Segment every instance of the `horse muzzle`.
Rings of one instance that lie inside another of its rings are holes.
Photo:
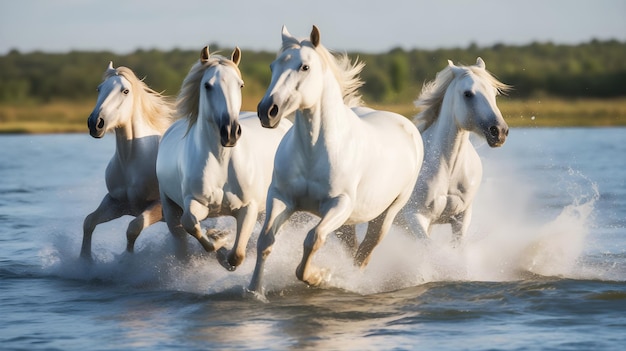
[[[231,147],[235,146],[242,133],[241,127],[238,122],[233,122],[235,123],[225,125],[220,128],[220,137],[222,146],[227,147]]]
[[[99,115],[94,113],[92,113],[89,117],[87,121],[87,123],[89,130],[90,135],[95,138],[101,138],[104,136],[105,132],[105,122],[103,118],[99,117]]]
[[[509,129],[507,125],[501,126],[497,126],[493,125],[495,126],[490,126],[485,134],[486,139],[489,146],[493,148],[502,146],[505,142],[509,132]]]
[[[272,99],[262,99],[257,108],[257,113],[260,120],[262,126],[266,128],[275,128],[279,124],[280,118],[279,112],[280,112],[278,105],[274,104]]]

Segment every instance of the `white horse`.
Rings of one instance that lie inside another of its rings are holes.
[[[490,147],[499,147],[504,143],[509,131],[508,127],[496,105],[496,96],[502,92],[508,90],[508,86],[498,81],[486,70],[484,61],[480,57],[474,66],[455,66],[450,60],[447,67],[438,73],[434,81],[426,83],[415,105],[424,108],[414,119],[424,139],[425,155],[421,171],[410,201],[398,217],[399,221],[406,220],[403,224],[420,237],[426,237],[430,235],[433,224],[451,224],[454,240],[458,241],[467,231],[471,219],[472,203],[481,182],[482,174],[482,163],[468,136],[473,132],[485,138]]]
[[[132,252],[137,238],[143,229],[162,219],[162,213],[155,167],[159,142],[163,133],[172,123],[173,109],[163,96],[151,89],[128,68],[124,67],[114,68],[110,62],[103,76],[103,81],[98,87],[98,96],[96,104],[88,119],[89,134],[95,138],[101,138],[108,130],[114,130],[116,138],[116,150],[107,167],[105,177],[108,192],[96,210],[85,218],[83,227],[84,233],[80,257],[91,259],[91,245],[93,231],[97,225],[126,215],[135,216],[127,228],[127,251]]]
[[[218,250],[218,259],[225,268],[233,270],[244,260],[246,246],[258,217],[258,212],[264,211],[267,192],[271,179],[275,152],[282,137],[291,126],[291,122],[285,121],[273,131],[262,128],[256,114],[251,112],[240,114],[242,99],[241,90],[244,84],[238,66],[242,54],[238,47],[234,50],[230,59],[217,55],[210,55],[206,46],[201,52],[201,58],[191,69],[184,81],[177,102],[178,115],[186,117],[173,124],[163,137],[157,158],[157,174],[160,186],[164,216],[170,230],[176,236],[184,238],[187,232],[197,239],[207,252]],[[237,222],[237,234],[233,248],[229,253],[223,248],[225,237],[217,235],[204,236],[199,222],[209,217],[234,216]]]
[[[277,233],[286,220],[296,211],[304,210],[320,216],[321,220],[306,236],[302,260],[296,270],[297,279],[316,287],[325,279],[324,272],[311,264],[312,255],[324,244],[327,235],[343,225],[369,222],[365,238],[359,247],[354,258],[356,266],[365,267],[372,251],[388,231],[395,216],[409,198],[418,175],[423,155],[422,140],[416,127],[407,119],[397,114],[357,106],[361,99],[355,90],[362,84],[357,75],[363,67],[361,63],[352,65],[347,57],[336,58],[320,44],[320,32],[314,25],[309,39],[299,40],[290,35],[284,26],[282,33],[282,48],[271,65],[272,79],[265,95],[258,106],[258,113],[263,126],[273,128],[286,116],[296,112],[294,125],[282,141],[276,155],[274,175],[268,194],[266,219],[258,240],[256,265],[249,288],[253,293],[262,294],[262,276],[265,262],[271,251]]]

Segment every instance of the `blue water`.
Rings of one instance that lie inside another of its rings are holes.
[[[86,135],[0,135],[0,350],[178,350],[225,349],[376,350],[403,349],[474,350],[621,350],[626,341],[626,128],[596,129],[513,129],[506,144],[497,150],[477,141],[485,170],[469,233],[461,246],[451,247],[449,228],[439,227],[429,241],[417,241],[394,229],[376,250],[368,267],[362,272],[355,269],[332,237],[315,258],[317,264],[329,269],[333,276],[324,288],[310,289],[295,279],[304,234],[313,221],[303,215],[281,234],[267,263],[266,283],[268,302],[262,302],[243,293],[253,270],[256,231],[245,263],[235,272],[226,272],[210,254],[203,253],[192,240],[194,258],[184,263],[174,258],[171,239],[163,222],[148,228],[137,241],[135,255],[125,254],[125,229],[130,216],[99,226],[94,233],[94,264],[85,264],[79,257],[83,218],[97,206],[105,191],[103,171],[115,147],[111,134],[98,141]],[[221,219],[206,224],[231,229],[235,221]]]

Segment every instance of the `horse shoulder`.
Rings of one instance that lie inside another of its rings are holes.
[[[179,119],[170,126],[161,139],[157,156],[156,168],[157,178],[159,183],[160,191],[165,194],[181,206],[182,202],[182,195],[181,191],[184,181],[182,171],[182,165],[186,156],[184,151],[185,145],[185,136],[187,129],[187,121],[184,119]]]

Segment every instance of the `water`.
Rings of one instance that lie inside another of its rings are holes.
[[[95,140],[86,135],[40,135],[0,136],[0,350],[123,350],[268,349],[363,350],[396,349],[603,350],[622,349],[626,339],[626,128],[605,129],[514,129],[503,148],[493,150],[478,141],[485,172],[468,237],[460,247],[449,246],[450,229],[440,226],[428,242],[417,242],[394,229],[376,250],[368,267],[362,272],[353,268],[333,237],[314,259],[333,273],[327,287],[311,290],[295,279],[294,271],[300,256],[304,232],[313,224],[305,215],[281,234],[267,264],[266,283],[268,302],[259,301],[243,293],[253,269],[256,232],[251,241],[247,259],[236,272],[226,272],[211,256],[194,245],[194,258],[184,264],[173,257],[172,241],[163,222],[148,228],[137,241],[135,255],[125,255],[125,229],[130,216],[99,226],[94,233],[94,264],[88,265],[78,259],[84,217],[95,208],[104,194],[103,170],[114,149],[113,136]],[[207,224],[230,229],[235,221],[225,219]]]

